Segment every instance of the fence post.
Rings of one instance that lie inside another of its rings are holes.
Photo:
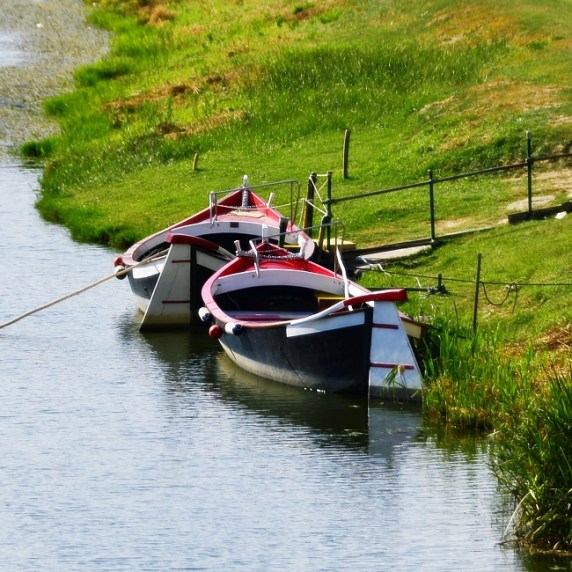
[[[475,283],[474,307],[473,310],[473,333],[476,333],[477,327],[477,315],[479,296],[480,283],[481,265],[481,260],[483,254],[479,253],[477,259],[477,267]]]
[[[431,168],[428,171],[429,180],[428,181],[429,189],[430,211],[431,236],[431,240],[433,243],[436,239],[435,232],[435,220],[434,197],[434,185],[433,172]]]
[[[343,148],[343,178],[346,179],[348,178],[348,173],[349,151],[349,146],[350,142],[351,130],[347,129],[346,128],[345,132]]]
[[[303,227],[309,229],[308,232],[309,236],[312,236],[312,231],[310,230],[313,225],[313,205],[315,190],[317,179],[317,173],[313,172],[308,179],[307,192],[305,206],[304,210]]]
[[[526,163],[527,167],[528,201],[528,210],[529,218],[533,217],[532,216],[532,171],[534,160],[532,156],[531,134],[530,130],[526,132],[527,142],[527,152]]]

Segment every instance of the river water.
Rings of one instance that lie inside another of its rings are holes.
[[[204,331],[140,334],[127,282],[113,279],[0,330],[0,569],[4,571],[225,570],[283,570],[504,571],[564,569],[563,562],[526,557],[501,543],[510,512],[489,469],[486,440],[439,430],[423,422],[419,407],[394,406],[350,397],[318,395],[256,379],[234,368]],[[0,284],[0,319],[2,323],[110,275],[115,251],[73,242],[64,228],[44,222],[33,208],[41,172],[0,151],[0,252],[3,262]],[[0,35],[0,65],[13,65],[19,58],[9,37]]]
[[[0,330],[0,429],[2,436],[0,467],[0,569],[5,570],[434,570],[543,570],[542,562],[528,561],[500,543],[508,514],[489,467],[485,440],[445,433],[423,423],[419,407],[398,407],[347,397],[318,395],[253,378],[234,368],[204,331],[140,334],[127,283],[114,279]],[[5,263],[0,284],[0,319],[1,323],[108,276],[115,253],[105,248],[73,243],[64,228],[43,222],[34,209],[39,172],[4,156],[0,162],[0,252]]]

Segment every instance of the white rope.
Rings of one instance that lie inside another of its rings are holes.
[[[323,208],[321,208],[316,204],[312,202],[307,199],[303,199],[305,203],[311,206],[315,209],[319,211],[322,215],[326,215],[327,214],[327,210]]]
[[[89,290],[115,277],[119,277],[126,274],[141,264],[152,262],[164,257],[164,254],[161,255],[147,258],[131,266],[125,268],[120,271],[111,274],[91,284],[63,296],[41,306],[27,312],[0,325],[0,329],[2,329],[32,315],[77,295]]]

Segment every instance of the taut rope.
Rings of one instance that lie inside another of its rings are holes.
[[[46,309],[70,298],[93,288],[115,277],[119,277],[125,275],[135,268],[145,263],[152,262],[164,257],[164,254],[160,254],[144,259],[131,266],[126,267],[121,270],[104,277],[93,283],[75,291],[65,295],[41,306],[27,312],[0,325],[0,330],[42,310]]]

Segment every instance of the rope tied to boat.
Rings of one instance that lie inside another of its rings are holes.
[[[155,255],[140,261],[135,264],[116,271],[90,284],[56,299],[16,317],[4,323],[0,324],[0,330],[23,319],[55,305],[77,295],[81,294],[102,284],[110,279],[120,277],[127,274],[135,268],[145,263],[149,263],[164,258],[164,253],[160,255]]]

